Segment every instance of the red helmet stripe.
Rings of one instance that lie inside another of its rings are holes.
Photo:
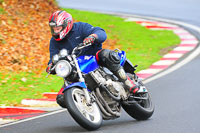
[[[64,14],[63,12],[62,14],[61,14],[58,16],[57,25],[61,25],[59,24],[65,19]]]

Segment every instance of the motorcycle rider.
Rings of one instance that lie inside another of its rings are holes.
[[[52,57],[56,54],[58,54],[60,50],[64,48],[68,50],[69,54],[71,54],[72,50],[81,43],[85,46],[89,44],[93,44],[91,46],[85,47],[80,55],[92,55],[96,56],[97,61],[99,65],[107,67],[110,71],[112,71],[119,80],[125,84],[125,88],[130,90],[133,93],[137,93],[138,89],[138,85],[137,87],[133,82],[126,74],[124,70],[120,65],[120,58],[117,52],[112,51],[107,49],[102,49],[102,43],[106,40],[107,36],[105,32],[102,28],[98,27],[94,27],[91,25],[87,23],[82,22],[78,22],[74,23],[71,15],[65,11],[56,11],[50,16],[49,20],[49,24],[51,31],[52,37],[50,41],[50,45],[49,49],[50,53],[50,59],[48,63],[48,66],[46,70],[48,73],[51,68],[52,64]],[[63,88],[63,86],[60,91],[59,91],[56,99],[58,104],[63,107],[65,107],[64,103],[63,92],[62,94]]]

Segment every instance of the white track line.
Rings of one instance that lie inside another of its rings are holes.
[[[2,127],[10,126],[15,124],[22,123],[27,121],[32,120],[39,118],[45,117],[51,115],[59,113],[66,111],[68,111],[66,109],[62,109],[57,111],[56,111],[45,114],[40,115],[35,117],[28,118],[16,121],[3,125],[0,125],[0,129]]]

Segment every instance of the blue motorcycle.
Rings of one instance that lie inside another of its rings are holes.
[[[145,120],[151,117],[154,111],[154,106],[151,100],[150,94],[147,89],[142,82],[132,70],[127,74],[136,85],[140,86],[139,93],[134,95],[124,88],[124,86],[111,71],[104,67],[98,65],[95,56],[77,56],[77,51],[81,51],[84,47],[82,47],[75,47],[71,55],[69,55],[67,49],[62,49],[58,54],[53,56],[52,60],[53,62],[53,66],[50,72],[54,71],[56,74],[64,79],[64,98],[65,104],[70,114],[79,125],[88,130],[95,130],[101,127],[103,120],[108,120],[115,119],[120,117],[122,108],[132,117],[137,120]],[[124,51],[116,50],[121,58],[120,65],[124,67],[127,63],[129,63],[126,59],[126,55]]]

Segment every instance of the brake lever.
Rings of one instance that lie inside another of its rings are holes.
[[[49,72],[46,77],[47,79],[50,74],[50,72]]]
[[[48,77],[53,70],[55,69],[56,65],[53,65],[55,66],[51,69],[49,71],[46,77],[47,79]]]

